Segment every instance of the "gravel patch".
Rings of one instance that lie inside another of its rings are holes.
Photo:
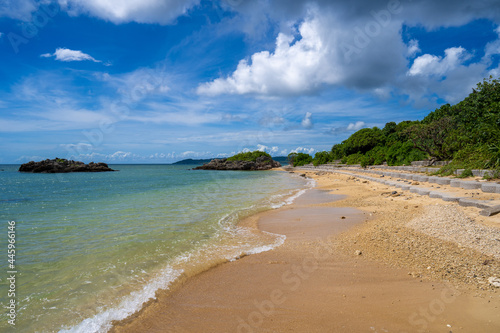
[[[500,229],[477,224],[474,220],[468,217],[453,206],[436,205],[426,207],[424,214],[410,221],[406,226],[423,233],[446,241],[455,242],[461,246],[471,248],[483,253],[494,257],[500,259]]]

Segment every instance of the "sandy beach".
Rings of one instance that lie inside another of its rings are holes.
[[[459,207],[455,204],[416,195],[391,196],[392,189],[380,184],[360,181],[354,177],[332,173],[324,174],[305,172],[307,176],[316,179],[318,186],[297,199],[293,205],[255,215],[242,222],[245,226],[288,236],[284,245],[273,250],[222,264],[185,281],[169,291],[157,292],[157,299],[149,303],[137,314],[115,325],[111,332],[500,332],[500,289],[488,284],[488,277],[500,277],[500,238],[499,234],[500,219],[498,215],[488,218],[478,217],[477,209]],[[493,241],[483,246],[480,238],[464,221],[473,221]]]

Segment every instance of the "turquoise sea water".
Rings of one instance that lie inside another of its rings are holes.
[[[17,172],[18,166],[0,164],[0,222],[0,302],[3,310],[0,314],[0,332],[9,327],[6,307],[9,301],[7,276],[8,266],[7,248],[8,221],[16,221],[16,295],[17,307],[16,330],[20,332],[107,332],[113,320],[123,319],[136,311],[161,288],[166,289],[173,282],[193,275],[223,261],[233,260],[243,255],[266,251],[284,242],[284,236],[263,233],[236,225],[241,218],[263,210],[279,207],[302,193],[307,186],[304,180],[279,171],[245,172],[192,171],[189,166],[155,165],[116,165],[111,167],[121,171],[103,173],[29,174]]]

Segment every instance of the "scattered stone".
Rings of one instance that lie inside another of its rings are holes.
[[[346,217],[344,216],[342,216],[341,219],[346,219]]]
[[[492,277],[488,278],[488,280],[489,284],[497,288],[500,288],[500,278],[496,277]]]
[[[355,253],[355,255],[359,255],[358,256],[362,255],[362,251],[360,250],[356,250]],[[500,283],[500,280],[499,281]]]

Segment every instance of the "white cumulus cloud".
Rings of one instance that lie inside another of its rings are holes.
[[[334,135],[339,135],[350,132],[354,132],[359,130],[364,127],[365,127],[366,123],[362,121],[358,121],[354,123],[350,123],[346,126],[335,127],[331,129],[328,133]]]
[[[445,58],[429,54],[425,54],[416,58],[408,73],[409,76],[424,75],[443,75],[450,71],[455,69],[470,58],[470,54],[462,47],[453,47],[445,50]]]
[[[267,151],[269,149],[268,147],[264,145],[258,144],[257,146],[257,150],[263,152]]]
[[[109,159],[114,160],[120,160],[125,159],[131,157],[132,157],[133,154],[130,152],[118,151],[114,153],[109,155]]]
[[[105,0],[59,0],[60,6],[72,16],[86,14],[106,20],[110,21],[117,24],[129,22],[170,24],[179,16],[185,14],[191,8],[199,3],[199,0]]]
[[[55,60],[66,62],[75,61],[85,61],[102,62],[99,60],[97,60],[91,56],[82,52],[82,51],[77,50],[73,50],[65,48],[57,48],[55,52],[53,54],[49,53],[46,53],[39,56],[44,57],[55,57]]]
[[[301,124],[304,128],[309,129],[313,127],[312,118],[312,114],[311,112],[307,112],[301,123]]]
[[[410,57],[414,57],[416,54],[421,52],[421,49],[420,49],[418,40],[413,39],[412,41],[411,39],[408,45],[408,56]]]
[[[321,37],[322,29],[321,23],[316,12],[312,12],[299,27],[300,39],[284,33],[279,33],[276,42],[276,47],[273,53],[264,51],[253,54],[250,61],[246,59],[241,60],[233,73],[226,78],[219,78],[198,87],[198,93],[208,95],[231,94],[247,94],[282,95],[312,91],[325,83],[333,83],[338,80],[329,60],[329,49]]]
[[[257,150],[258,151],[262,152],[266,152],[270,154],[274,154],[279,151],[279,147],[276,146],[270,147],[261,144],[257,144],[257,148],[255,149],[244,148],[241,152],[249,152]],[[235,154],[234,152],[233,155]]]
[[[359,121],[355,123],[351,123],[347,126],[347,130],[350,131],[356,131],[364,127],[365,125],[366,124],[362,121]]]
[[[298,147],[297,148],[290,151],[290,153],[305,153],[311,155],[315,152],[315,150],[314,148]]]

